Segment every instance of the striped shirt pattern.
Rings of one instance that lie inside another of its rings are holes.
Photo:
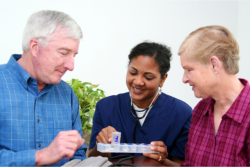
[[[229,109],[223,116],[216,135],[215,137],[214,123],[213,112],[214,100],[211,98],[201,100],[195,108],[193,112],[192,122],[191,123],[188,137],[188,141],[186,145],[185,155],[185,162],[182,166],[250,166],[250,87],[249,82],[243,79],[240,79],[241,83],[245,86]]]
[[[69,85],[63,81],[56,85],[47,85],[39,94],[36,79],[31,77],[16,61],[22,55],[12,55],[8,63],[0,66],[0,166],[36,166],[35,159],[35,152],[48,146],[54,139],[60,131],[77,130],[83,137],[80,117],[79,114],[79,106],[78,99]],[[79,148],[72,159],[85,159],[86,144],[85,144]],[[70,160],[64,158],[54,166],[61,166]]]

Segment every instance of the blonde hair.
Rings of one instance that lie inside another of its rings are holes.
[[[239,46],[236,40],[231,32],[226,28],[222,26],[218,26],[214,25],[215,26],[210,26],[202,27],[196,30],[189,34],[189,36],[184,40],[179,49],[178,54],[179,55],[180,55],[185,52],[186,56],[194,60],[196,60],[202,63],[203,64],[207,64],[210,57],[214,55],[218,57],[223,63],[223,65],[226,71],[230,74],[237,74],[239,71],[239,67],[238,63],[239,59]]]

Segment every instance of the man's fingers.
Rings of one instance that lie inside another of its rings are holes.
[[[73,136],[77,135],[81,136],[78,131],[74,130],[70,130],[68,131],[60,131],[58,135],[68,136],[72,136],[73,134]]]
[[[79,148],[79,145],[77,143],[69,142],[65,142],[65,145],[64,145],[66,149],[69,149],[75,151]]]
[[[84,140],[78,132],[79,131],[73,130],[69,130],[71,131],[63,131],[59,132],[59,133],[49,146],[41,150],[37,150],[36,153],[36,159],[43,159],[43,163],[39,163],[39,165],[50,164],[54,164],[58,162],[64,157],[68,158],[72,158],[74,156],[75,152],[84,142]]]
[[[80,135],[78,132],[76,133],[71,134],[73,133],[62,133],[58,135],[57,139],[59,142],[62,141],[60,142],[65,141],[75,143],[78,145],[78,148],[83,145],[85,141],[84,140]]]
[[[73,157],[75,153],[75,151],[70,149],[69,149],[65,150],[65,151],[64,155],[66,159],[69,159]]]
[[[82,137],[81,139],[80,143],[81,141],[81,147],[85,142],[85,141]]]

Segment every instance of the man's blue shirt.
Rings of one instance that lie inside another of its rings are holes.
[[[21,55],[12,55],[8,63],[0,66],[0,166],[36,166],[35,159],[35,151],[48,147],[58,134],[60,131],[77,130],[83,137],[79,113],[79,106],[78,99],[69,85],[63,81],[56,85],[47,85],[39,94],[36,79],[31,77],[17,62]],[[79,148],[72,159],[85,159],[86,144],[85,144]],[[69,161],[69,159],[64,158],[58,163],[54,165],[60,166]]]

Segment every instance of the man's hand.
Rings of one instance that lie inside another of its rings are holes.
[[[112,132],[116,132],[116,129],[110,126],[109,126],[105,128],[104,128],[101,130],[96,138],[97,143],[111,143],[112,137]]]
[[[83,145],[85,141],[84,140],[78,132],[79,131],[73,130],[69,130],[71,131],[61,131],[48,147],[45,148],[41,150],[37,150],[36,153],[35,158],[36,164],[37,166],[48,165],[54,164],[58,162],[64,157],[68,159],[73,157],[75,153],[75,152],[79,147]]]

